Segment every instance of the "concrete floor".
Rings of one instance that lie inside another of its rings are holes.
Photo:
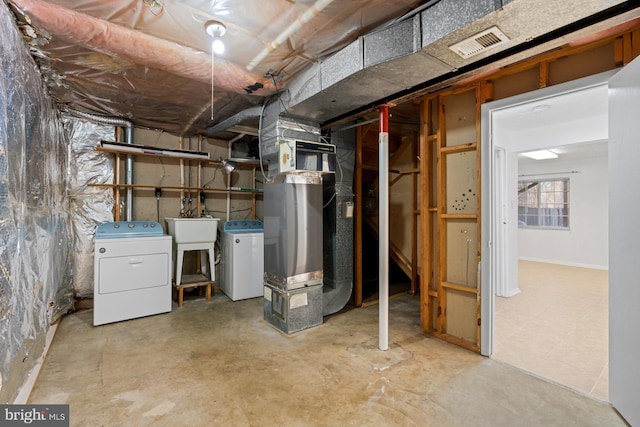
[[[29,403],[69,403],[71,426],[143,426],[147,425],[192,426],[222,425],[229,426],[415,426],[621,426],[625,424],[610,405],[530,375],[522,371],[422,334],[419,327],[419,299],[406,296],[390,301],[390,349],[384,353],[377,349],[377,328],[378,306],[350,310],[326,319],[323,325],[289,336],[284,335],[263,320],[261,298],[232,302],[219,292],[208,304],[202,299],[191,300],[167,314],[96,327],[92,327],[92,310],[87,310],[66,316],[59,327]]]

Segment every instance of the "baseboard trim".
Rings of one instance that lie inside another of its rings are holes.
[[[22,386],[13,404],[27,404],[29,397],[41,370],[43,364],[50,347],[50,345],[55,335],[59,322],[59,321],[50,326],[47,332],[45,344],[42,355],[38,359],[35,365],[30,372]]]
[[[506,295],[495,295],[499,297],[509,298],[514,296],[520,293],[521,292],[519,288],[515,288],[517,289],[513,289]]]
[[[568,266],[574,267],[578,267],[594,269],[601,270],[609,270],[608,266],[593,265],[589,264],[577,263],[567,262],[563,262],[556,260],[551,260],[534,258],[524,257],[519,257],[518,260],[536,262]]]

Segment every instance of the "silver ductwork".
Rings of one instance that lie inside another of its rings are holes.
[[[323,176],[323,279],[323,312],[325,316],[338,312],[347,304],[351,296],[353,285],[353,262],[354,248],[353,244],[354,214],[353,174],[355,166],[355,142],[356,136],[355,127],[345,130],[331,130],[331,141],[337,149],[338,166],[335,174],[327,174]]]
[[[567,39],[562,37],[546,42],[542,40],[546,34],[572,25],[625,3],[623,0],[582,0],[576,1],[554,0],[442,0],[427,3],[422,11],[364,36],[322,61],[312,66],[288,83],[287,97],[281,97],[289,115],[323,123],[327,123],[392,99],[401,99],[404,94],[415,94],[420,88],[439,89],[438,84],[449,85],[452,79],[461,79],[460,69],[475,74],[483,72],[485,67],[499,67],[567,43]],[[510,39],[465,59],[450,48],[455,44],[493,27],[497,28]],[[581,31],[590,34],[599,27],[606,28],[618,22],[624,22],[636,16],[617,15],[613,11],[611,21],[594,23],[588,32],[579,28],[575,29],[574,37],[579,37]],[[501,59],[486,60],[505,51],[513,52]],[[541,14],[541,10],[554,12]]]
[[[285,333],[291,333],[322,324],[323,311],[322,296],[323,265],[322,246],[323,231],[322,218],[322,176],[318,173],[293,173],[277,175],[271,182],[265,184],[264,197],[264,296],[263,303],[265,320]]]
[[[264,201],[265,253],[265,283],[264,314],[265,320],[287,333],[315,326],[322,322],[322,317],[338,312],[346,305],[352,293],[353,245],[353,197],[352,189],[354,162],[355,130],[335,132],[330,136],[340,145],[329,144],[316,124],[286,117],[278,117],[263,133],[261,144],[264,160],[269,164],[270,180],[265,185]]]
[[[306,173],[304,174],[282,174],[277,176],[272,183],[265,186],[264,226],[265,230],[264,242],[265,248],[265,278],[278,286],[289,290],[322,283],[322,177],[316,173]]]
[[[124,119],[112,117],[108,117],[87,113],[75,110],[67,109],[66,111],[70,114],[76,117],[87,119],[99,124],[118,126],[124,127],[125,133],[125,143],[129,144],[133,144],[133,124],[130,122]],[[128,186],[126,190],[125,207],[125,217],[126,221],[133,221],[133,187],[131,186],[133,183],[133,156],[127,153],[125,160],[125,182]],[[118,209],[121,207],[117,206],[114,208]]]
[[[214,136],[219,133],[227,130],[248,120],[253,119],[259,118],[263,112],[263,106],[256,106],[244,110],[213,126],[207,128],[206,132],[207,136]]]

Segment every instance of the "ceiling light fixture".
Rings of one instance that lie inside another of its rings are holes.
[[[209,36],[213,38],[219,38],[224,36],[226,32],[226,26],[220,22],[214,20],[210,20],[205,22],[205,29]]]
[[[524,153],[520,153],[524,156],[535,160],[539,160],[552,159],[558,158],[557,154],[549,150],[536,150],[538,151],[533,151]]]
[[[229,175],[237,168],[237,164],[235,161],[228,159],[224,159],[220,158],[220,161],[223,167],[223,172],[224,170],[225,174]]]
[[[223,41],[220,39],[226,34],[226,29],[225,25],[218,21],[210,20],[205,23],[205,29],[208,35],[213,38],[212,45],[212,52],[219,55],[224,53],[225,47]]]
[[[211,119],[213,122],[214,116],[214,82],[215,60],[215,55],[224,53],[225,47],[221,39],[225,35],[226,31],[225,25],[218,21],[213,20],[205,21],[205,29],[208,35],[213,38],[212,44],[211,63]]]

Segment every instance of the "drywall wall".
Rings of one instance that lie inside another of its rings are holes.
[[[5,2],[0,2],[0,49],[2,53],[0,64],[0,115],[2,122],[0,129],[0,403],[13,403],[30,372],[37,365],[43,353],[49,325],[73,307],[70,249],[72,242],[68,215],[69,205],[66,193],[68,166],[67,141],[59,115],[47,93],[37,68]]]
[[[412,241],[413,235],[412,224],[413,210],[412,206],[413,194],[413,176],[409,174],[400,175],[391,173],[390,178],[390,240],[394,246],[400,250],[405,259],[410,261],[412,257]],[[403,142],[403,146],[398,153],[394,153],[392,158],[391,169],[403,171],[411,169],[412,165],[412,145],[414,141],[412,136],[408,136]]]
[[[548,179],[569,177],[570,185],[570,230],[559,230],[520,228],[518,234],[519,259],[529,260],[603,269],[608,268],[608,173],[607,156],[565,161],[557,159],[519,166],[519,175],[529,175],[526,179],[536,179],[536,177]],[[563,173],[568,171],[577,171],[578,173]]]

